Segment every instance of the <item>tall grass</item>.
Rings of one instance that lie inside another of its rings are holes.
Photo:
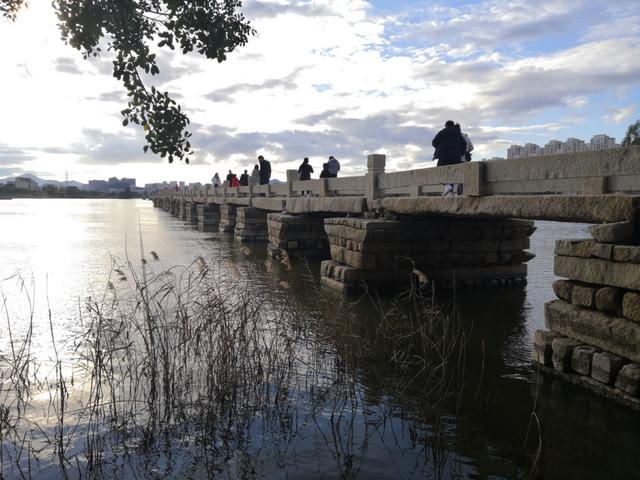
[[[38,380],[35,360],[29,352],[30,335],[11,340],[12,352],[0,358],[0,477],[97,478],[203,478],[255,478],[269,461],[284,469],[296,464],[297,451],[324,451],[321,457],[332,458],[342,478],[356,478],[363,468],[370,442],[394,439],[389,448],[407,447],[422,452],[422,461],[414,467],[443,479],[452,465],[449,456],[451,441],[445,404],[460,397],[464,384],[465,332],[455,316],[441,314],[417,286],[391,302],[373,301],[375,307],[365,319],[345,300],[329,301],[317,291],[310,301],[323,304],[311,318],[303,318],[285,295],[256,295],[231,269],[208,265],[201,257],[190,266],[155,273],[147,261],[114,269],[104,291],[87,299],[79,315],[77,330],[69,333],[71,347],[59,351],[60,335],[49,318],[55,364],[46,379]],[[11,319],[6,318],[7,331],[11,334]]]

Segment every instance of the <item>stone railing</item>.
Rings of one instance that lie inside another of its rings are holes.
[[[177,192],[171,191],[157,192],[154,196],[169,196],[199,202],[229,203],[250,206],[253,198],[286,199],[300,197],[356,197],[366,199],[368,203],[381,198],[434,196],[442,194],[442,184],[453,183],[463,184],[464,196],[566,194],[583,195],[594,195],[610,193],[640,194],[640,147],[629,147],[611,150],[595,151],[509,160],[477,161],[435,168],[428,168],[389,173],[385,173],[386,155],[376,154],[367,156],[367,173],[362,176],[346,177],[298,181],[296,170],[287,170],[287,182],[278,184],[237,187],[214,187],[210,184]]]

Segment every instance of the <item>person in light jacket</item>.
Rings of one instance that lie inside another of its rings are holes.
[[[220,187],[221,185],[221,180],[217,172],[216,172],[212,179],[212,183],[214,187]]]
[[[260,176],[259,165],[256,164],[250,176],[249,183],[249,184],[254,186],[259,184],[260,178]]]

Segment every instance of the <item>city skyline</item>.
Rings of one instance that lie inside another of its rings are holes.
[[[243,10],[259,33],[221,64],[190,55],[159,52],[161,74],[151,83],[173,94],[191,116],[194,147],[198,150],[191,165],[172,163],[142,152],[142,129],[121,126],[120,110],[127,104],[123,89],[112,76],[109,53],[89,61],[60,41],[51,5],[35,2],[12,23],[0,22],[0,41],[18,48],[8,49],[0,60],[6,86],[0,94],[5,114],[0,121],[0,177],[30,173],[63,180],[65,170],[81,181],[121,174],[147,184],[170,178],[207,182],[214,173],[250,168],[260,152],[272,160],[275,177],[283,178],[286,169],[295,168],[306,155],[317,168],[330,154],[340,158],[345,176],[363,173],[365,153],[387,153],[389,171],[432,166],[431,139],[449,117],[461,123],[476,147],[475,158],[499,156],[512,144],[541,143],[553,137],[587,138],[602,131],[621,140],[628,125],[637,119],[640,82],[640,16],[631,1],[569,1],[536,3],[476,1],[460,6],[453,2],[333,1],[274,2],[253,0],[244,3]]]

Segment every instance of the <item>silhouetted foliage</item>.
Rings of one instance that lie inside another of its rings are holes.
[[[640,120],[638,120],[629,126],[622,142],[622,146],[640,145]]]
[[[127,89],[129,99],[127,107],[121,111],[124,127],[131,122],[144,127],[146,143],[143,150],[150,150],[171,162],[176,158],[189,162],[191,133],[186,130],[190,120],[167,92],[160,92],[153,86],[147,89],[140,72],[154,76],[160,72],[156,59],[156,54],[151,52],[151,45],[155,43],[160,48],[166,47],[173,50],[178,46],[184,55],[194,50],[208,58],[222,62],[232,50],[245,44],[254,31],[239,9],[241,0],[53,0],[64,42],[83,53],[84,59],[101,55],[100,41],[106,36],[107,49],[115,52],[113,74]],[[0,12],[7,18],[14,19],[18,10],[26,4],[26,0],[0,0]]]

